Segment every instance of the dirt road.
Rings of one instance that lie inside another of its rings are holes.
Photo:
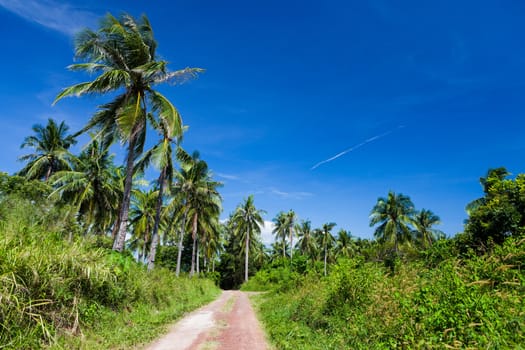
[[[210,304],[189,314],[173,326],[165,336],[148,346],[145,350],[270,350],[265,337],[249,301],[247,293],[238,291],[224,291],[218,299]]]

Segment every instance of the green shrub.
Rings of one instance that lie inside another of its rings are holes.
[[[148,273],[144,266],[137,264],[131,256],[113,252],[106,248],[98,248],[101,239],[86,239],[79,237],[70,242],[66,239],[70,222],[65,209],[42,206],[23,199],[7,197],[0,200],[0,294],[0,342],[5,348],[18,349],[35,349],[62,342],[69,344],[66,348],[78,348],[79,344],[71,346],[71,342],[82,342],[77,334],[91,334],[95,338],[104,333],[109,339],[119,318],[123,328],[127,323],[126,317],[138,314],[143,321],[168,322],[189,309],[195,307],[217,295],[218,290],[210,281],[198,279],[191,281],[176,278],[169,270],[160,268]],[[157,334],[145,327],[139,337],[122,337],[112,341],[133,344],[142,342],[145,334]],[[107,348],[104,339],[100,340],[90,347]],[[90,333],[93,328],[98,331]]]
[[[473,254],[468,258],[459,259],[448,248],[454,245],[437,243],[422,260],[398,265],[395,275],[382,265],[353,260],[341,260],[332,267],[331,272],[325,279],[311,273],[292,289],[274,288],[274,292],[261,296],[260,312],[271,339],[278,349],[371,349],[412,348],[472,348],[495,349],[520,348],[525,342],[525,306],[523,302],[525,275],[523,267],[525,262],[525,239],[510,238],[503,245],[494,247],[491,255],[479,256]]]

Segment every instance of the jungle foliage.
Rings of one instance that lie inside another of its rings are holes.
[[[41,347],[104,349],[116,346],[127,347],[147,342],[160,333],[165,324],[216,296],[219,290],[207,279],[176,278],[169,270],[159,268],[148,273],[143,265],[138,264],[131,255],[116,253],[111,250],[111,238],[100,236],[77,237],[71,242],[67,239],[72,231],[81,229],[67,209],[43,203],[39,204],[19,196],[3,192],[0,196],[0,330],[0,344],[6,349],[36,349]],[[114,332],[116,326],[120,332]]]

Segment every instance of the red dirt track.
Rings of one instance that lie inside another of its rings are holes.
[[[145,350],[267,350],[271,349],[267,343],[265,337],[251,305],[247,293],[238,291],[224,291],[217,300],[191,313],[172,326],[169,333],[148,346]]]

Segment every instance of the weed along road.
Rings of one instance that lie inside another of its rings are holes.
[[[168,334],[146,347],[146,350],[262,350],[270,349],[267,343],[263,332],[252,308],[247,293],[238,291],[223,291],[220,297],[213,302],[189,314],[171,327]]]

